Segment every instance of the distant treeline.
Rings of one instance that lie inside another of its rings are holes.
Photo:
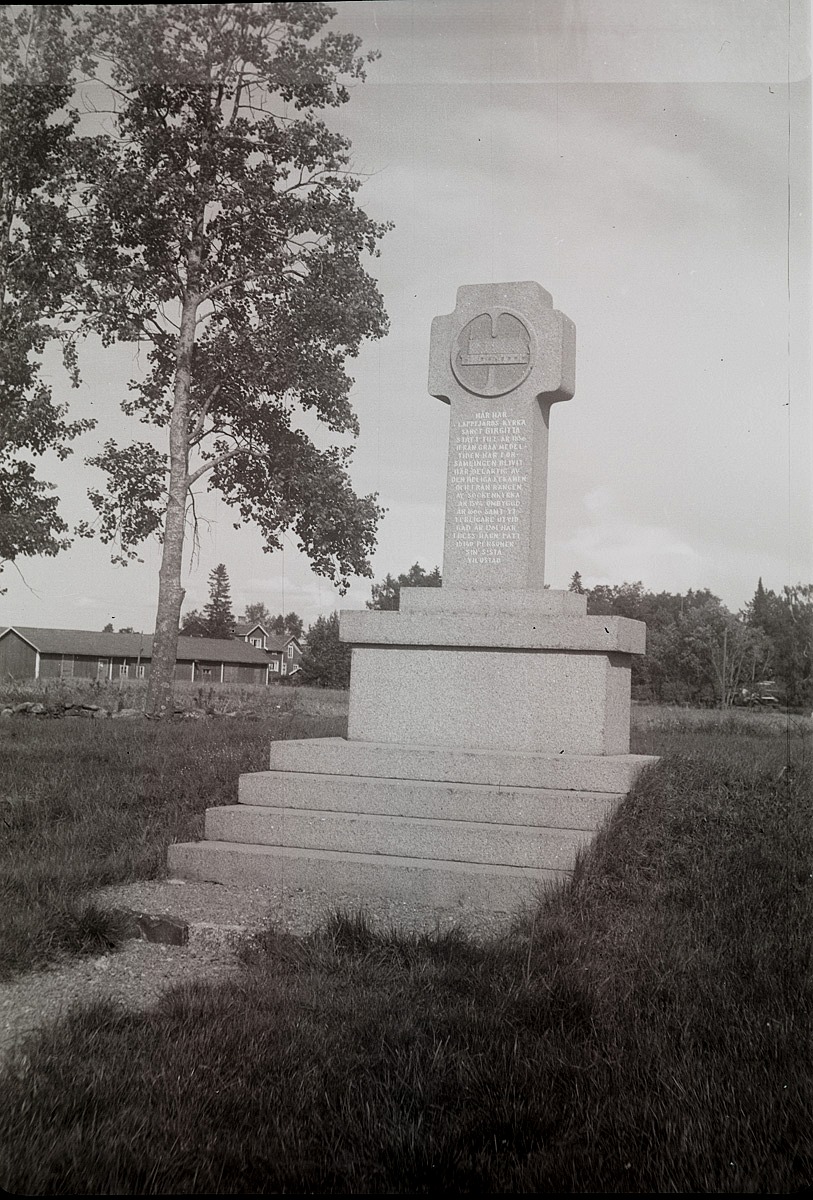
[[[586,594],[588,614],[625,616],[647,624],[647,655],[633,657],[632,678],[634,697],[664,702],[721,703],[725,706],[769,693],[791,708],[813,705],[813,673],[811,669],[813,634],[813,584],[785,585],[780,593],[764,589],[761,578],[752,600],[740,614],[733,614],[708,589],[688,591],[686,595],[647,591],[641,582],[585,588],[577,571],[571,581],[569,590]]]
[[[709,589],[691,590],[684,594],[648,591],[641,582],[585,587],[578,571],[570,581],[569,590],[586,595],[588,615],[618,615],[647,623],[647,654],[632,657],[633,697],[662,703],[723,704],[758,702],[770,696],[791,708],[813,707],[813,583],[784,586],[780,593],[765,589],[760,578],[753,598],[742,612],[734,614]],[[350,647],[339,639],[338,614],[319,617],[305,635],[306,646],[302,664],[302,681],[329,687],[348,687],[350,668]],[[228,636],[234,626],[226,568],[221,563],[210,575],[210,601],[202,613],[188,613],[180,632],[217,637]],[[416,563],[406,572],[373,584],[368,609],[398,610],[402,587],[437,587],[443,584],[438,566],[429,572]],[[303,623],[296,613],[272,615],[263,603],[247,605],[243,621],[264,623],[268,631],[303,636]]]

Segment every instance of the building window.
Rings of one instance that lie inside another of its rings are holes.
[[[292,644],[287,647],[287,654],[289,659],[293,659],[294,649]]]
[[[119,664],[118,674],[120,678],[124,678],[129,677],[129,664],[125,661]]]
[[[99,658],[97,666],[97,679],[104,679],[108,678],[110,665],[110,658]]]
[[[136,673],[137,677],[141,679],[145,678],[145,664],[139,664],[136,669]]]
[[[263,648],[263,637],[252,637],[250,640],[251,645],[257,648]]]
[[[276,659],[271,661],[269,665],[269,669],[273,672],[278,673],[280,669],[280,664]]]

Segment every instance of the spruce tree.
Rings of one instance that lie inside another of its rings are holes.
[[[209,575],[210,598],[204,610],[206,636],[210,638],[231,638],[235,622],[231,606],[230,585],[225,564],[219,564]]]

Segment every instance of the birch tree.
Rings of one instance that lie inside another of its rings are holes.
[[[347,474],[350,450],[340,445],[320,450],[294,419],[302,411],[314,414],[332,434],[357,433],[346,365],[364,339],[381,337],[388,327],[381,296],[365,265],[388,226],[370,219],[356,202],[360,179],[352,170],[349,142],[317,115],[349,100],[349,84],[364,80],[367,61],[356,36],[324,30],[334,11],[321,3],[92,6],[89,19],[109,98],[108,132],[96,139],[93,203],[87,215],[86,272],[95,294],[94,328],[104,339],[145,343],[149,370],[131,389],[122,407],[167,436],[166,451],[147,439],[121,446],[110,440],[91,462],[106,474],[106,487],[92,492],[98,533],[127,562],[144,538],[157,533],[163,544],[147,712],[159,717],[169,710],[182,601],[181,568],[197,485],[218,490],[243,520],[257,524],[267,550],[277,549],[290,528],[316,571],[346,590],[351,574],[371,576],[369,561],[380,511],[373,496],[356,497]]]

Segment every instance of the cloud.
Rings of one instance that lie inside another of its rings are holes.
[[[371,80],[403,85],[405,80],[428,82],[440,76],[459,81],[490,77],[495,83],[529,79],[536,81],[574,80],[659,82],[740,81],[803,78],[809,70],[809,12],[804,0],[626,0],[501,0],[444,0],[440,3],[390,0],[345,0],[338,8],[337,26],[360,35],[366,48],[376,47],[384,53],[369,75]]]
[[[82,610],[97,609],[103,601],[97,596],[76,596],[70,600],[72,607]]]
[[[701,574],[702,555],[672,530],[662,526],[609,521],[588,527],[579,527],[569,543],[577,560],[585,564],[582,573],[586,578],[594,576],[604,582],[660,579],[669,589],[682,590]]]
[[[647,586],[679,591],[695,585],[701,575],[703,558],[698,550],[668,526],[631,520],[619,512],[612,489],[602,486],[589,491],[585,496],[583,503],[588,515],[588,521],[577,526],[575,532],[565,543],[566,552],[586,581],[608,583],[642,580]]]

